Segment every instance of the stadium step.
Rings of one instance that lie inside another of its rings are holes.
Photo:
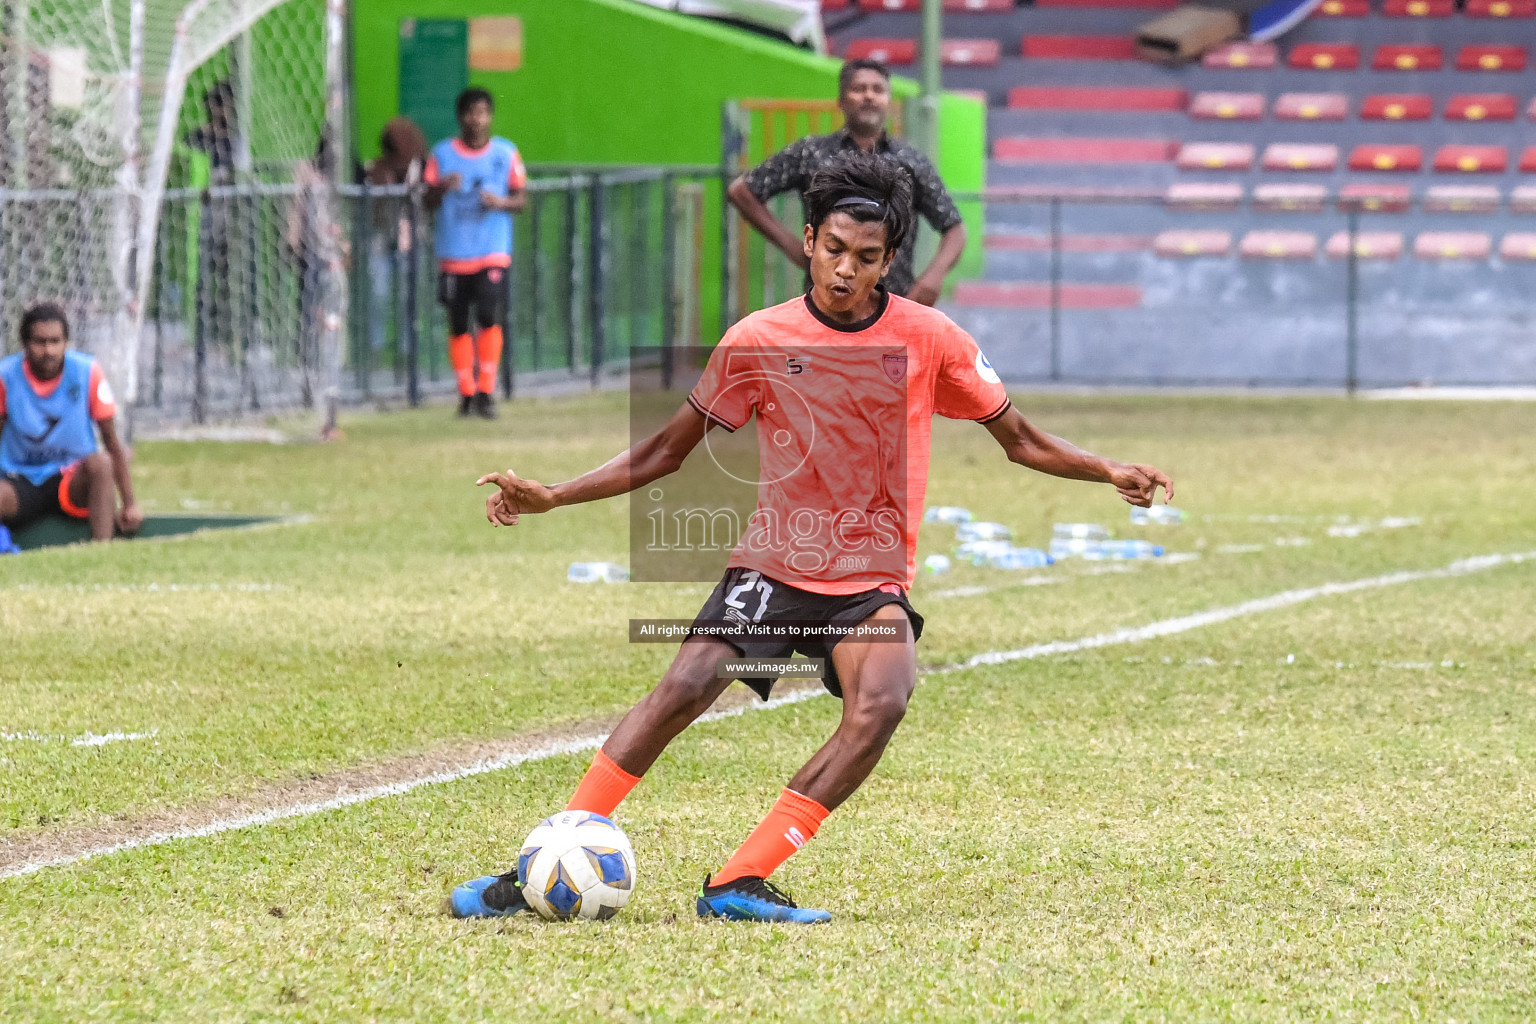
[[[1042,163],[1161,163],[1172,159],[1178,144],[1170,140],[1158,139],[1091,138],[1040,138],[1006,137],[997,139],[993,149],[995,158],[1003,161]]]
[[[1047,309],[1052,307],[1053,289],[1049,282],[1019,282],[964,281],[956,283],[953,301],[962,306]],[[1102,284],[1062,283],[1059,287],[1059,307],[1065,309],[1099,309],[1134,308],[1142,303],[1142,288],[1132,284]]]
[[[1058,109],[1113,111],[1183,111],[1187,105],[1188,95],[1184,89],[1172,89],[1063,86],[1029,86],[1010,89],[1007,95],[1007,105],[1011,108]]]
[[[1136,60],[1135,40],[1127,36],[1027,36],[1022,39],[1022,55],[1028,59],[1104,60]]]

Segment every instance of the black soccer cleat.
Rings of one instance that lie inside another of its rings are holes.
[[[454,917],[465,918],[510,916],[530,908],[522,892],[522,886],[514,870],[498,876],[485,876],[467,881],[454,889],[448,900],[448,909]]]
[[[825,911],[799,908],[788,894],[762,877],[747,876],[716,886],[706,877],[697,897],[696,909],[699,917],[717,917],[739,921],[757,921],[817,924],[830,921],[832,915]]]
[[[493,420],[497,418],[497,411],[492,396],[488,393],[481,392],[474,395],[474,411],[481,419]]]
[[[473,413],[474,400],[474,396],[468,395],[462,395],[459,404],[457,414],[459,418],[467,418]]]

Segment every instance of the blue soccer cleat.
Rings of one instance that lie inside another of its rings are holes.
[[[485,876],[462,883],[453,890],[448,901],[448,911],[457,918],[505,917],[530,909],[523,895],[521,885],[514,871],[498,876]]]
[[[830,922],[831,914],[825,911],[798,908],[790,896],[765,879],[749,876],[736,879],[718,886],[711,885],[707,877],[701,887],[697,900],[696,908],[699,917],[716,917],[739,921],[756,921],[816,924]]]

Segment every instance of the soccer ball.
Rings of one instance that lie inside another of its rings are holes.
[[[627,835],[606,817],[582,811],[566,811],[546,819],[530,833],[519,854],[517,871],[527,903],[545,920],[606,920],[614,916],[628,901],[634,889],[635,867],[633,850]]]

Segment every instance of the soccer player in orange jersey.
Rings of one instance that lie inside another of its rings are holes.
[[[1100,458],[1035,428],[1012,405],[996,374],[969,335],[936,310],[887,293],[880,284],[912,224],[910,181],[900,168],[865,154],[849,154],[817,171],[808,192],[804,244],[813,286],[806,295],[743,318],[716,347],[698,385],[664,428],[603,466],[552,487],[505,472],[488,474],[478,482],[498,485],[486,506],[492,525],[516,526],[520,516],[627,493],[675,472],[712,427],[736,431],[756,416],[762,469],[757,508],[719,583],[659,685],[624,717],[599,752],[566,808],[608,817],[676,736],[710,707],[732,681],[718,673],[721,659],[786,657],[793,652],[826,658],[826,687],[843,698],[843,718],[834,734],[791,780],[763,821],[724,866],[705,879],[696,904],[700,916],[808,923],[827,921],[829,913],[799,907],[768,879],[869,776],[904,715],[916,681],[915,643],[923,622],[908,600],[925,491],[932,415],[983,423],[1012,463],[1059,477],[1111,484],[1128,503],[1147,507],[1161,486],[1171,499],[1172,482],[1154,467]],[[454,890],[449,903],[456,916],[503,916],[526,908],[515,871],[468,881]],[[840,627],[810,641],[774,634],[773,627],[809,623]],[[772,681],[746,679],[765,698]]]

